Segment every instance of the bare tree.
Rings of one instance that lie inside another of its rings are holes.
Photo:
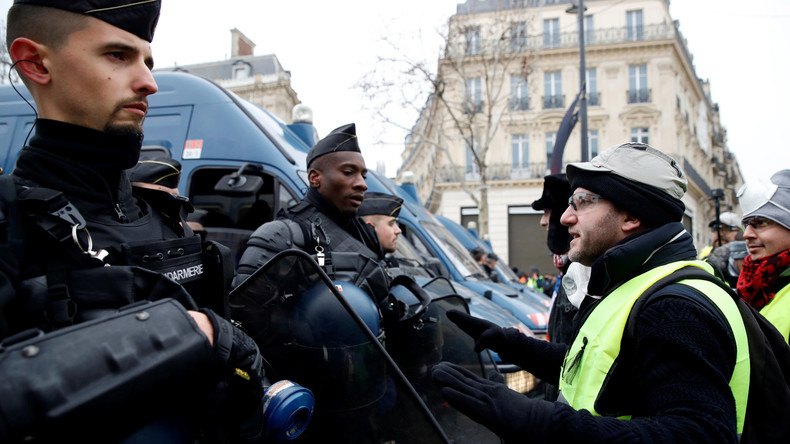
[[[429,208],[434,195],[437,175],[443,175],[439,180],[457,182],[479,209],[478,228],[481,238],[488,234],[488,214],[489,152],[501,125],[503,116],[516,104],[511,101],[512,76],[527,88],[530,71],[529,55],[526,51],[526,17],[520,22],[514,22],[514,10],[495,10],[481,16],[459,14],[450,18],[446,31],[441,31],[442,43],[437,52],[438,63],[414,57],[389,38],[384,38],[393,55],[380,57],[377,67],[356,84],[367,97],[372,111],[381,122],[398,128],[406,133],[406,151],[430,150],[434,164],[430,166],[430,177],[422,177],[423,185],[430,184]],[[450,169],[439,170],[436,166],[450,164]]]

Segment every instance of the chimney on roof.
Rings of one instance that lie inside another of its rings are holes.
[[[247,56],[253,56],[255,44],[240,31],[234,27],[231,31],[232,42],[231,55],[232,57]]]

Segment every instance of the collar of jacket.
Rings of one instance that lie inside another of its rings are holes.
[[[132,188],[124,169],[135,164],[139,157],[142,135],[115,135],[53,120],[39,119],[36,124],[36,133],[20,154],[13,174],[40,186],[61,191],[76,205],[83,211],[89,211],[80,205],[81,201],[99,205],[99,211],[106,211],[111,214],[116,213],[106,202],[117,203],[125,214],[133,220],[138,217],[139,211],[132,196]]]
[[[348,214],[340,212],[337,207],[324,197],[320,193],[317,189],[310,187],[304,199],[318,209],[322,213],[329,217],[340,226],[345,228],[351,221],[357,217],[356,213],[352,214]]]
[[[66,156],[88,167],[99,171],[108,170],[120,171],[134,167],[138,161],[142,144],[143,137],[142,133],[112,134],[63,122],[45,119],[38,119],[36,123],[35,132],[30,141],[30,145],[58,154]]]
[[[314,188],[309,188],[304,200],[314,206],[317,210],[326,215],[353,237],[360,241],[377,254],[379,258],[383,258],[384,254],[377,237],[375,230],[372,226],[365,223],[356,213],[352,214],[341,213],[332,203],[322,196],[318,190]]]
[[[626,281],[640,274],[658,266],[681,260],[692,260],[696,258],[697,253],[691,236],[679,221],[637,233],[623,239],[607,251],[593,263],[587,293],[591,295],[605,296]]]

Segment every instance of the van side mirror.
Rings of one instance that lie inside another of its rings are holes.
[[[233,197],[246,197],[256,195],[262,187],[264,183],[263,178],[257,175],[244,173],[249,172],[263,172],[262,165],[250,163],[245,163],[236,171],[228,175],[224,175],[215,185],[214,190],[218,195]]]

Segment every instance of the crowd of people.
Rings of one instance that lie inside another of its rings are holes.
[[[257,343],[229,320],[226,296],[284,249],[302,248],[334,279],[358,286],[383,309],[392,306],[390,255],[397,250],[401,197],[367,191],[366,168],[353,123],[338,127],[311,147],[306,160],[309,188],[303,199],[253,231],[236,270],[208,266],[209,258],[232,261],[228,248],[200,236],[203,227],[188,220],[192,205],[176,191],[181,168],[176,161],[139,161],[148,96],[157,92],[150,47],[160,12],[160,0],[15,0],[7,18],[7,46],[13,65],[33,97],[38,114],[32,135],[10,175],[0,177],[0,439],[4,442],[78,439],[107,442],[260,442],[263,438],[264,393],[269,383]],[[625,143],[611,147],[590,161],[568,164],[566,173],[545,176],[542,197],[531,204],[539,212],[558,274],[552,283],[534,266],[522,283],[552,296],[548,342],[455,310],[447,316],[474,340],[476,351],[491,350],[552,386],[543,399],[532,399],[508,388],[499,378],[486,378],[452,362],[436,363],[429,372],[447,403],[509,442],[789,442],[786,426],[765,427],[752,412],[749,387],[762,382],[749,372],[755,366],[740,300],[744,301],[788,341],[790,337],[790,170],[780,170],[766,183],[746,183],[737,194],[743,217],[727,211],[711,222],[715,245],[700,255],[682,221],[687,180],[676,160],[645,143]],[[738,300],[725,288],[700,279],[670,280],[687,266],[718,277],[731,286]],[[497,280],[497,255],[480,250],[470,252],[492,280]]]

